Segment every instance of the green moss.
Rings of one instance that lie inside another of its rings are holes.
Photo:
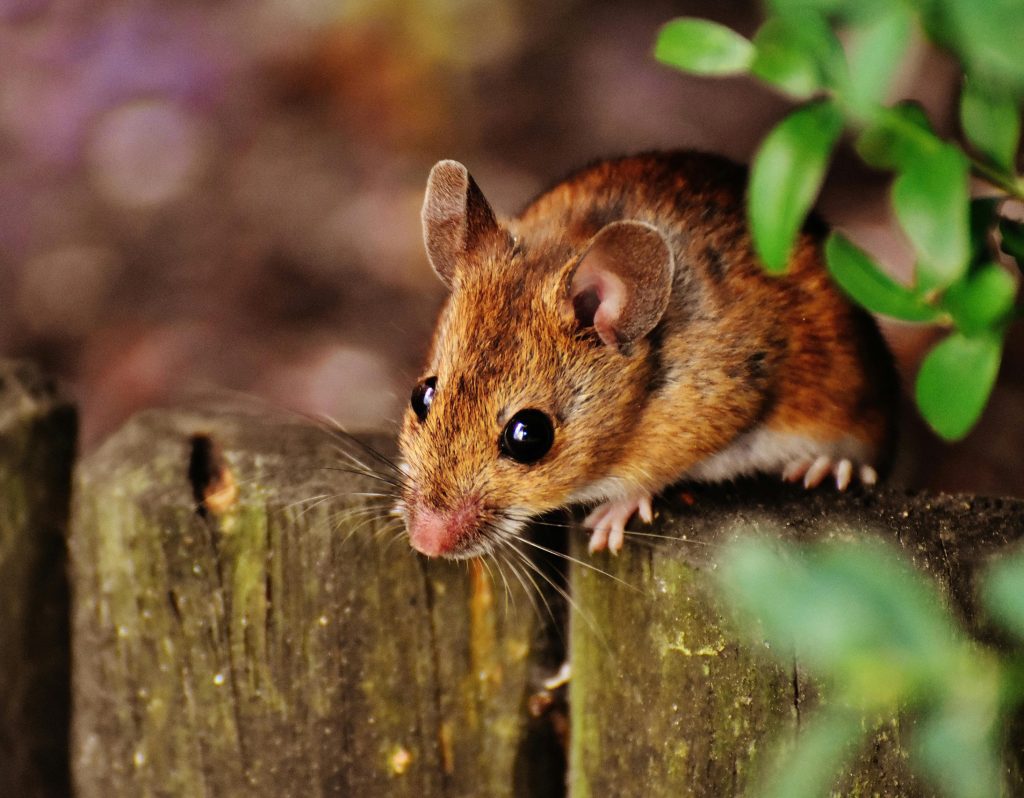
[[[785,676],[742,653],[729,626],[723,619],[706,572],[680,558],[667,548],[648,551],[627,549],[616,559],[600,560],[600,565],[634,589],[624,588],[609,578],[579,568],[573,575],[573,592],[601,630],[610,630],[611,649],[604,649],[586,626],[577,626],[572,639],[573,680],[570,695],[574,720],[570,765],[572,795],[735,795],[737,774],[744,772],[766,723],[779,716],[786,694]],[[750,697],[748,702],[737,703],[737,695]]]

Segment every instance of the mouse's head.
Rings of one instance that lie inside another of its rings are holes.
[[[399,441],[407,476],[401,504],[413,548],[429,556],[466,557],[482,553],[516,534],[529,517],[583,498],[608,473],[628,442],[658,363],[651,335],[668,305],[673,273],[672,251],[655,227],[636,221],[613,222],[579,243],[556,227],[517,238],[500,223],[463,165],[445,160],[431,170],[423,210],[424,239],[430,263],[451,292],[437,326],[427,368],[412,393]]]

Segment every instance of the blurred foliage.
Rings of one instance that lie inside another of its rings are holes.
[[[827,795],[839,769],[856,753],[858,743],[881,722],[903,711],[914,716],[910,750],[911,766],[944,794],[956,798],[990,798],[1002,794],[1001,759],[1005,722],[1024,700],[1024,551],[999,559],[981,581],[981,598],[986,612],[1021,641],[1012,652],[1000,654],[969,638],[950,614],[938,589],[881,542],[821,543],[803,549],[750,537],[725,548],[719,565],[721,589],[747,631],[788,668],[794,659],[824,682],[824,700],[795,740],[787,739],[778,746],[773,770],[758,794],[775,798],[798,798]]]
[[[755,248],[769,273],[784,273],[796,236],[818,192],[843,125],[854,132],[857,153],[868,165],[894,173],[891,196],[894,214],[916,253],[915,280],[908,287],[891,280],[870,256],[836,232],[825,245],[828,268],[841,288],[868,310],[907,321],[939,323],[952,332],[926,356],[917,378],[916,397],[921,413],[938,434],[951,441],[964,437],[980,417],[996,378],[1008,325],[1022,313],[1015,300],[1024,253],[1024,226],[1003,216],[1007,201],[1024,199],[1024,183],[1016,168],[1024,84],[1024,3],[1012,0],[767,0],[768,17],[750,41],[716,22],[690,18],[677,19],[662,27],[654,53],[663,63],[700,75],[749,73],[802,103],[766,136],[752,162],[747,206]],[[884,104],[917,31],[952,54],[962,66],[960,117],[966,148],[937,136],[919,105],[909,103]],[[987,183],[988,196],[971,200],[968,182],[971,175]]]
[[[704,76],[749,73],[801,103],[766,136],[752,162],[747,209],[755,248],[768,272],[785,273],[794,241],[818,193],[843,127],[853,131],[856,153],[871,167],[892,172],[892,211],[917,254],[913,284],[899,284],[846,236],[834,231],[824,245],[828,269],[840,287],[867,310],[906,321],[942,324],[950,331],[926,356],[917,375],[916,400],[922,415],[939,434],[952,441],[966,436],[982,413],[998,374],[1007,327],[1022,313],[1017,301],[1020,265],[1024,262],[1024,225],[1005,216],[1008,203],[1024,199],[1024,183],[1016,168],[1024,83],[1024,5],[1016,0],[767,0],[768,17],[750,41],[715,22],[678,19],[663,27],[654,50],[659,61]],[[912,767],[953,798],[986,798],[1001,794],[1003,735],[1008,719],[1024,701],[1024,551],[997,561],[981,583],[981,599],[988,614],[1021,642],[1003,655],[969,638],[945,608],[939,590],[882,543],[822,544],[803,549],[747,538],[725,549],[720,564],[722,590],[749,632],[788,667],[794,657],[824,683],[824,701],[796,739],[779,741],[775,765],[759,794],[781,798],[825,795],[866,734],[901,711],[915,718],[910,754]],[[965,146],[938,137],[921,107],[909,102],[885,103],[917,30],[961,63],[960,120]],[[986,196],[971,198],[968,183],[972,175],[987,184]]]

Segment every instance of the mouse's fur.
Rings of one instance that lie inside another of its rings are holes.
[[[767,276],[753,253],[743,205],[744,170],[720,158],[679,151],[630,157],[592,164],[539,196],[517,217],[500,224],[463,166],[444,161],[432,171],[423,213],[426,246],[432,265],[452,291],[437,326],[425,376],[436,376],[436,394],[424,422],[408,410],[399,441],[409,479],[402,503],[413,545],[430,555],[467,556],[485,551],[499,536],[514,534],[527,517],[578,501],[621,501],[654,493],[685,477],[718,480],[755,472],[774,472],[819,457],[877,466],[891,438],[894,382],[891,364],[873,321],[838,294],[822,266],[820,230],[802,232],[784,277]],[[554,445],[540,461],[526,466],[501,455],[499,440],[508,418],[525,407],[545,411],[555,423]],[[612,224],[631,221],[616,232]]]

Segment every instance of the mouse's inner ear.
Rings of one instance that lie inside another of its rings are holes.
[[[568,298],[580,327],[593,327],[605,344],[617,348],[622,344],[638,340],[649,333],[663,316],[670,298],[674,269],[673,254],[663,235],[653,226],[639,221],[619,221],[607,225],[591,239],[584,253],[567,277]]]
[[[421,216],[427,255],[434,270],[449,288],[453,286],[456,267],[465,257],[487,240],[500,235],[500,228],[491,207],[464,165],[456,161],[445,160],[437,163],[430,172]]]

